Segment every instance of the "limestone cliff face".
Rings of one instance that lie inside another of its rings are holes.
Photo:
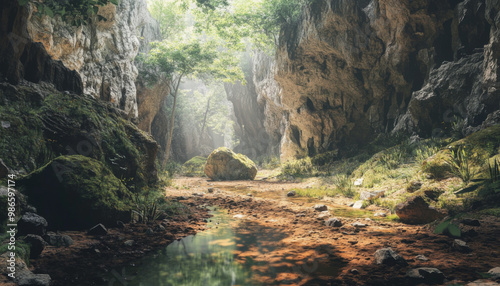
[[[56,18],[44,17],[40,18],[30,13],[28,21],[28,32],[33,41],[42,43],[50,56],[54,59],[59,60],[68,68],[76,71],[82,78],[84,92],[93,96],[110,102],[127,113],[130,119],[138,116],[138,109],[136,97],[136,87],[135,83],[138,73],[134,62],[142,43],[154,39],[159,32],[155,22],[151,17],[147,9],[145,0],[120,0],[118,7],[111,4],[100,8],[98,14],[107,19],[102,21],[95,20],[89,25],[78,27],[73,27]]]
[[[240,83],[230,84],[225,84],[225,88],[228,100],[232,102],[237,124],[235,131],[241,142],[235,147],[235,151],[253,157],[266,154],[279,154],[281,135],[284,129],[282,126],[283,109],[281,105],[281,99],[279,96],[281,89],[274,79],[275,69],[275,60],[263,53],[257,52],[252,55],[248,63],[248,69],[246,72],[246,86]]]
[[[498,79],[500,47],[499,28],[500,21],[498,1],[482,0],[449,1],[439,0],[402,1],[398,0],[319,0],[304,10],[298,23],[284,27],[281,32],[276,67],[276,79],[282,89],[278,99],[268,100],[283,109],[285,127],[281,147],[282,159],[319,153],[340,148],[348,148],[366,143],[379,133],[395,130],[405,130],[429,137],[438,128],[445,130],[450,121],[443,123],[443,118],[452,114],[463,118],[469,129],[479,126],[490,114],[499,109]]]

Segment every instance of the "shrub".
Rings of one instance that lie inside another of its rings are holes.
[[[353,189],[353,184],[351,180],[347,175],[341,174],[333,177],[333,182],[339,191],[345,196],[350,198],[354,197],[355,193],[356,193]]]
[[[472,169],[471,162],[471,155],[470,148],[463,145],[459,145],[456,150],[452,149],[451,152],[451,158],[445,161],[450,165],[450,169],[452,173],[456,176],[460,178],[466,183],[470,182],[473,178],[475,174]]]
[[[204,169],[207,159],[207,158],[199,156],[195,156],[183,164],[181,168],[182,172],[183,175],[190,176],[203,176],[204,174]]]
[[[134,195],[134,207],[133,212],[136,216],[136,220],[141,223],[147,223],[152,222],[160,218],[164,213],[163,209],[167,202],[164,195],[160,192],[153,189],[149,189],[144,192]]]
[[[295,176],[304,176],[311,175],[315,172],[315,168],[313,166],[310,158],[306,156],[306,158],[295,160],[288,161],[283,164],[282,164],[281,170],[282,169],[281,175]]]

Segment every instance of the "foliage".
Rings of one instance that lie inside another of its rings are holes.
[[[207,158],[199,156],[195,156],[186,162],[182,165],[182,173],[186,176],[203,176],[204,174],[204,169],[207,159]]]
[[[470,150],[471,148],[465,145],[459,145],[456,150],[451,148],[451,158],[446,161],[450,166],[452,173],[456,176],[460,178],[466,183],[470,182],[470,181],[475,175],[473,171],[470,163],[471,159],[471,154]]]
[[[493,159],[493,166],[490,161],[489,159],[487,162],[488,166],[489,176],[490,181],[495,182],[499,180],[500,180],[500,164],[498,160],[499,159]]]
[[[141,223],[149,223],[154,221],[160,218],[164,213],[163,208],[167,202],[164,195],[160,192],[154,189],[149,189],[145,191],[134,195],[134,205],[133,212],[136,216],[137,221]]]
[[[85,25],[89,23],[95,15],[98,20],[106,20],[103,16],[98,14],[100,6],[104,6],[110,3],[118,6],[118,0],[47,0],[43,1],[37,0],[18,0],[20,5],[24,6],[31,2],[35,5],[37,13],[40,15],[46,15],[50,17],[60,16],[64,20],[75,26]]]
[[[14,250],[17,259],[21,259],[25,262],[28,267],[30,266],[30,259],[29,261],[30,253],[30,245],[22,240],[16,239],[15,250]],[[0,235],[0,254],[3,254],[10,251],[8,248],[8,243],[10,236],[9,232],[4,234]]]
[[[444,234],[453,237],[459,238],[462,236],[461,231],[458,225],[452,223],[453,217],[442,222],[438,225],[436,227],[434,231],[435,234]]]
[[[268,170],[272,170],[277,168],[280,167],[280,158],[277,156],[260,156],[254,160],[258,166],[259,166],[264,169]]]
[[[311,160],[313,165],[320,166],[326,165],[332,162],[336,159],[338,159],[338,150],[334,150],[336,151],[330,151],[320,154],[314,156]]]
[[[356,194],[354,190],[353,189],[353,185],[352,181],[347,175],[343,174],[340,174],[333,177],[333,182],[338,190],[345,196],[351,198]]]
[[[296,160],[291,160],[286,162],[282,164],[281,169],[281,173],[282,175],[298,177],[303,176],[309,176],[314,174],[315,170],[316,170],[312,164],[311,159],[312,158],[307,157],[302,159]]]
[[[182,1],[174,0],[147,0],[148,8],[153,18],[157,20],[159,27],[161,33],[164,39],[170,39],[182,33],[186,28],[186,7]]]

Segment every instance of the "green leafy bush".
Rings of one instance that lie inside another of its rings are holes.
[[[207,158],[199,156],[195,156],[183,164],[181,168],[182,174],[186,176],[203,176],[204,174],[204,169],[207,159]]]
[[[465,145],[460,145],[455,149],[451,149],[451,157],[446,162],[450,165],[450,169],[452,173],[456,176],[460,178],[466,183],[470,182],[473,178],[475,174],[473,171],[470,161],[471,161],[471,155],[470,148]]]
[[[448,219],[438,225],[437,226],[434,231],[435,234],[442,234],[447,235],[453,237],[460,238],[462,234],[460,229],[458,225],[452,223],[452,219]]]
[[[315,171],[315,169],[313,165],[312,166],[311,158],[307,157],[302,159],[296,160],[291,160],[284,163],[281,168],[282,168],[282,175],[295,176],[305,176],[312,175]]]

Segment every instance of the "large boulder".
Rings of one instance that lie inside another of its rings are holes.
[[[18,227],[18,231],[17,235],[21,236],[30,234],[42,236],[45,235],[48,224],[46,219],[34,213],[27,212],[23,215],[17,223]]]
[[[429,223],[436,220],[444,217],[445,213],[434,208],[429,206],[429,205],[421,196],[415,196],[410,198],[405,202],[398,204],[395,209],[396,213],[402,222],[410,224],[424,224]]]
[[[244,155],[235,153],[231,150],[225,147],[221,147],[213,151],[209,156],[204,170],[206,175],[213,180],[253,180],[257,173],[257,168],[254,162]]]
[[[28,196],[29,202],[37,208],[39,214],[46,218],[51,229],[85,229],[99,223],[114,224],[117,220],[130,221],[131,215],[131,209],[130,205],[132,194],[122,182],[107,168],[99,161],[79,155],[58,157],[43,167],[37,170],[24,179],[19,181],[19,185]]]

